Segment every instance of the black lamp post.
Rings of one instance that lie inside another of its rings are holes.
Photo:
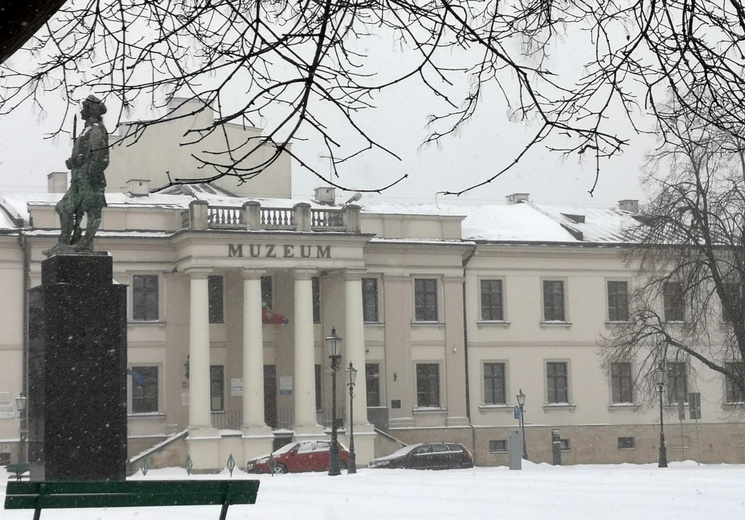
[[[332,381],[332,426],[330,446],[330,458],[328,475],[333,476],[341,475],[340,468],[337,427],[336,404],[336,373],[340,367],[341,355],[338,351],[338,345],[342,338],[338,337],[334,327],[332,329],[331,335],[325,339],[329,347],[330,353],[329,357],[331,361]]]
[[[348,474],[352,473],[356,473],[356,458],[354,444],[354,417],[353,406],[354,390],[357,373],[358,371],[353,366],[351,360],[346,371],[348,374],[348,383],[350,402],[350,415],[349,420],[350,442],[350,447],[348,469]]]
[[[524,410],[525,398],[526,396],[523,392],[521,388],[516,396],[520,412],[520,420],[519,422],[522,434],[523,453],[522,457],[524,460],[528,460],[527,447],[526,443],[525,430]]]
[[[665,372],[662,367],[660,367],[654,371],[655,382],[658,388],[659,394],[660,418],[660,443],[659,450],[658,467],[663,468],[668,467],[664,428],[663,391],[665,383]]]
[[[19,414],[19,422],[20,426],[19,431],[19,463],[27,463],[26,450],[27,433],[28,431],[26,424],[26,411],[28,399],[21,393],[16,399],[16,404]]]

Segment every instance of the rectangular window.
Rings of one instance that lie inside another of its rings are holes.
[[[742,316],[743,310],[742,285],[734,282],[729,282],[724,284],[724,291],[725,295],[721,303],[722,309],[723,321],[726,323],[731,323],[736,320],[738,316]]]
[[[611,376],[612,398],[612,403],[633,403],[632,388],[632,376],[631,363],[625,362],[615,362],[611,364]]]
[[[223,276],[217,275],[210,275],[208,278],[209,313],[209,323],[224,323],[224,287]]]
[[[628,283],[625,281],[607,281],[608,312],[608,319],[612,322],[624,322],[628,321]]]
[[[437,279],[415,279],[415,321],[420,322],[434,322],[438,321],[438,316]]]
[[[440,407],[440,396],[439,365],[436,363],[419,363],[416,366],[417,402],[417,407]]]
[[[131,379],[132,401],[132,413],[154,413],[159,411],[158,404],[158,367],[152,366],[133,366],[130,370]]]
[[[547,399],[549,404],[560,404],[569,403],[568,394],[568,364],[565,362],[547,362],[546,366],[547,382]]]
[[[484,403],[488,405],[502,405],[506,404],[505,363],[484,363],[483,368],[484,396]]]
[[[381,406],[380,385],[380,365],[377,363],[365,363],[365,376],[367,405],[369,406]]]
[[[562,322],[566,321],[564,301],[564,282],[559,280],[543,280],[544,321],[555,321]]]
[[[507,446],[507,440],[489,440],[489,453],[505,453],[508,451]]]
[[[261,276],[261,286],[262,306],[266,308],[273,309],[273,301],[272,280],[272,276]]]
[[[135,321],[157,321],[159,317],[158,275],[134,275],[132,279],[132,319]]]
[[[224,411],[224,367],[221,365],[212,365],[210,368],[210,385],[211,411]]]
[[[618,450],[624,450],[635,449],[635,437],[618,437]]]
[[[503,306],[502,280],[496,280],[480,280],[481,307],[481,321],[504,321]]]
[[[667,362],[667,381],[668,399],[670,403],[683,403],[687,402],[688,393],[687,382],[687,366],[685,362]]]
[[[734,374],[737,379],[727,376],[726,379],[726,403],[741,403],[745,402],[745,393],[741,387],[736,384],[736,380],[745,381],[745,363],[741,362],[725,362],[725,368]]]
[[[666,282],[663,289],[664,295],[664,304],[665,320],[668,322],[682,322],[685,320],[684,309],[685,309],[684,300],[683,287],[681,283],[675,282]]]
[[[570,440],[568,439],[562,439],[564,438],[560,439],[560,448],[562,452],[569,452],[571,451],[571,447]]]
[[[313,322],[317,324],[321,322],[321,298],[320,277],[312,277],[312,292],[313,314]]]
[[[378,284],[378,280],[375,278],[362,278],[363,315],[363,321],[367,323],[375,323],[379,322],[379,307]]]

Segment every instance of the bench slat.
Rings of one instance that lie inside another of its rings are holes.
[[[219,481],[116,481],[94,482],[7,482],[5,509],[77,508],[187,505],[244,504],[255,504],[260,482],[255,480]]]

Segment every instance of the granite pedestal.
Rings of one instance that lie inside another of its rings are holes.
[[[32,480],[124,480],[126,476],[127,444],[126,376],[126,286],[113,283],[112,258],[106,254],[94,255],[61,254],[42,261],[42,285],[30,290],[29,347],[29,457]]]

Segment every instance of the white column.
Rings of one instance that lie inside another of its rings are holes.
[[[243,424],[244,430],[257,429],[266,429],[264,410],[264,379],[263,368],[264,364],[263,349],[263,332],[261,290],[261,275],[265,272],[261,270],[251,270],[247,269],[242,272],[244,277],[243,286],[244,301],[243,310],[243,365],[242,369],[243,383]]]
[[[208,278],[209,272],[203,271],[189,272],[191,280],[190,294],[191,298],[190,312],[189,359],[189,429],[194,430],[211,428],[210,398],[210,355],[208,285]]]
[[[296,270],[294,288],[294,376],[294,428],[297,433],[318,433],[321,427],[317,424],[315,398],[315,370],[312,288],[312,277],[315,271],[303,270]]]
[[[354,425],[363,425],[368,422],[367,411],[365,372],[365,350],[364,327],[361,276],[364,272],[349,269],[345,273],[345,297],[346,313],[344,345],[346,354],[341,369],[347,369],[350,361],[358,371],[354,392]],[[348,372],[341,372],[344,387],[347,391],[347,410],[349,410],[349,394],[347,385],[348,379]]]

